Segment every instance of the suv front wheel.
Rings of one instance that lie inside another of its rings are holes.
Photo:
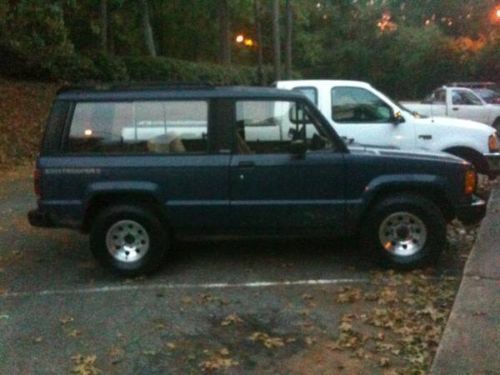
[[[437,259],[446,243],[446,223],[440,210],[433,202],[421,196],[410,194],[399,194],[384,199],[375,205],[364,222],[362,230],[362,242],[364,247],[375,253],[378,259],[385,265],[401,269],[410,269],[421,266]]]
[[[167,233],[160,220],[149,210],[141,206],[117,205],[105,209],[98,214],[93,223],[90,234],[90,244],[91,250],[96,259],[103,265],[122,275],[133,276],[153,272],[161,265],[168,248],[168,238]]]

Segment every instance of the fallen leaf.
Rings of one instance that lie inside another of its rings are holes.
[[[62,325],[66,325],[66,324],[74,321],[74,318],[69,316],[66,316],[59,319],[59,320]]]
[[[242,323],[243,321],[242,319],[235,314],[230,314],[221,322],[221,326],[229,326],[227,325]]]
[[[384,367],[388,367],[390,365],[390,361],[389,358],[385,357],[381,357],[378,362],[379,366]]]
[[[305,341],[305,343],[309,346],[313,345],[316,341],[316,339],[311,337],[306,337],[304,341]]]
[[[68,335],[68,336],[73,337],[79,337],[81,335],[81,331],[75,329],[71,331]]]
[[[285,345],[285,344],[282,338],[276,337],[270,337],[268,334],[260,332],[255,332],[248,338],[251,340],[255,342],[261,342],[265,347],[269,349],[281,347]]]
[[[231,367],[238,366],[239,364],[238,362],[230,358],[213,357],[208,360],[202,362],[202,363],[199,364],[203,371],[210,372],[219,370],[223,370],[227,369]]]
[[[76,354],[71,357],[71,360],[76,364],[70,372],[80,375],[96,375],[101,373],[101,371],[95,367],[95,363],[97,358],[95,355],[87,356],[83,356],[80,354]]]
[[[168,342],[164,345],[170,350],[174,350],[176,349],[176,345],[175,344],[171,342]]]

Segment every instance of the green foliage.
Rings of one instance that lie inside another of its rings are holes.
[[[474,64],[475,74],[476,77],[483,80],[492,80],[490,81],[500,82],[500,36],[495,37],[497,38],[492,38],[486,46],[481,49],[475,58]]]
[[[34,67],[38,69],[42,72],[51,69],[51,67],[57,60],[66,58],[70,56],[74,53],[73,45],[69,39],[63,17],[62,9],[58,3],[43,1],[45,0],[20,0],[10,12],[7,12],[7,16],[3,26],[4,31],[0,39],[0,43],[4,48],[8,49],[15,55],[24,60],[27,67]]]
[[[100,0],[79,1],[73,0],[0,0],[0,73],[11,76],[49,80],[84,81],[116,81],[131,80],[208,82],[222,84],[256,84],[257,50],[232,43],[232,67],[217,66],[220,39],[217,19],[219,2],[212,0],[148,0],[155,43],[160,59],[147,58],[143,30],[141,1],[108,0],[108,40],[106,48],[101,45]],[[454,80],[480,79],[485,80],[499,80],[499,60],[498,24],[492,24],[489,16],[495,5],[495,0],[426,0],[424,8],[419,2],[403,0],[312,1],[308,0],[291,0],[294,9],[293,64],[296,74],[309,78],[359,79],[371,82],[393,96],[404,98],[419,98],[433,87]],[[255,39],[255,24],[252,0],[229,0],[232,38],[239,33]],[[272,63],[271,1],[260,0],[264,63]],[[378,24],[384,14],[390,18],[391,28],[383,31]],[[271,70],[265,68],[267,81],[272,81]]]
[[[124,58],[124,62],[126,66],[131,80],[138,81],[159,81],[196,83],[225,84],[252,85],[258,84],[256,68],[236,66],[225,67],[220,65],[207,63],[194,63],[168,58],[134,57]],[[271,68],[266,66],[267,76],[270,77]]]

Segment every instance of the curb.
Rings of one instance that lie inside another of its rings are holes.
[[[465,266],[462,281],[446,326],[431,367],[430,374],[438,375],[445,374],[500,374],[500,344],[499,340],[500,326],[500,186],[496,185],[493,189],[488,204],[487,213],[481,224],[477,239]]]

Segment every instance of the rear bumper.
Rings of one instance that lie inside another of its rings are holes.
[[[29,211],[28,215],[28,219],[30,224],[35,227],[47,228],[51,228],[55,227],[54,222],[47,213],[43,212],[38,209],[33,210]]]
[[[462,223],[468,225],[477,223],[482,220],[486,213],[486,202],[478,197],[474,195],[470,204],[464,205],[457,207],[456,211],[457,217]]]

